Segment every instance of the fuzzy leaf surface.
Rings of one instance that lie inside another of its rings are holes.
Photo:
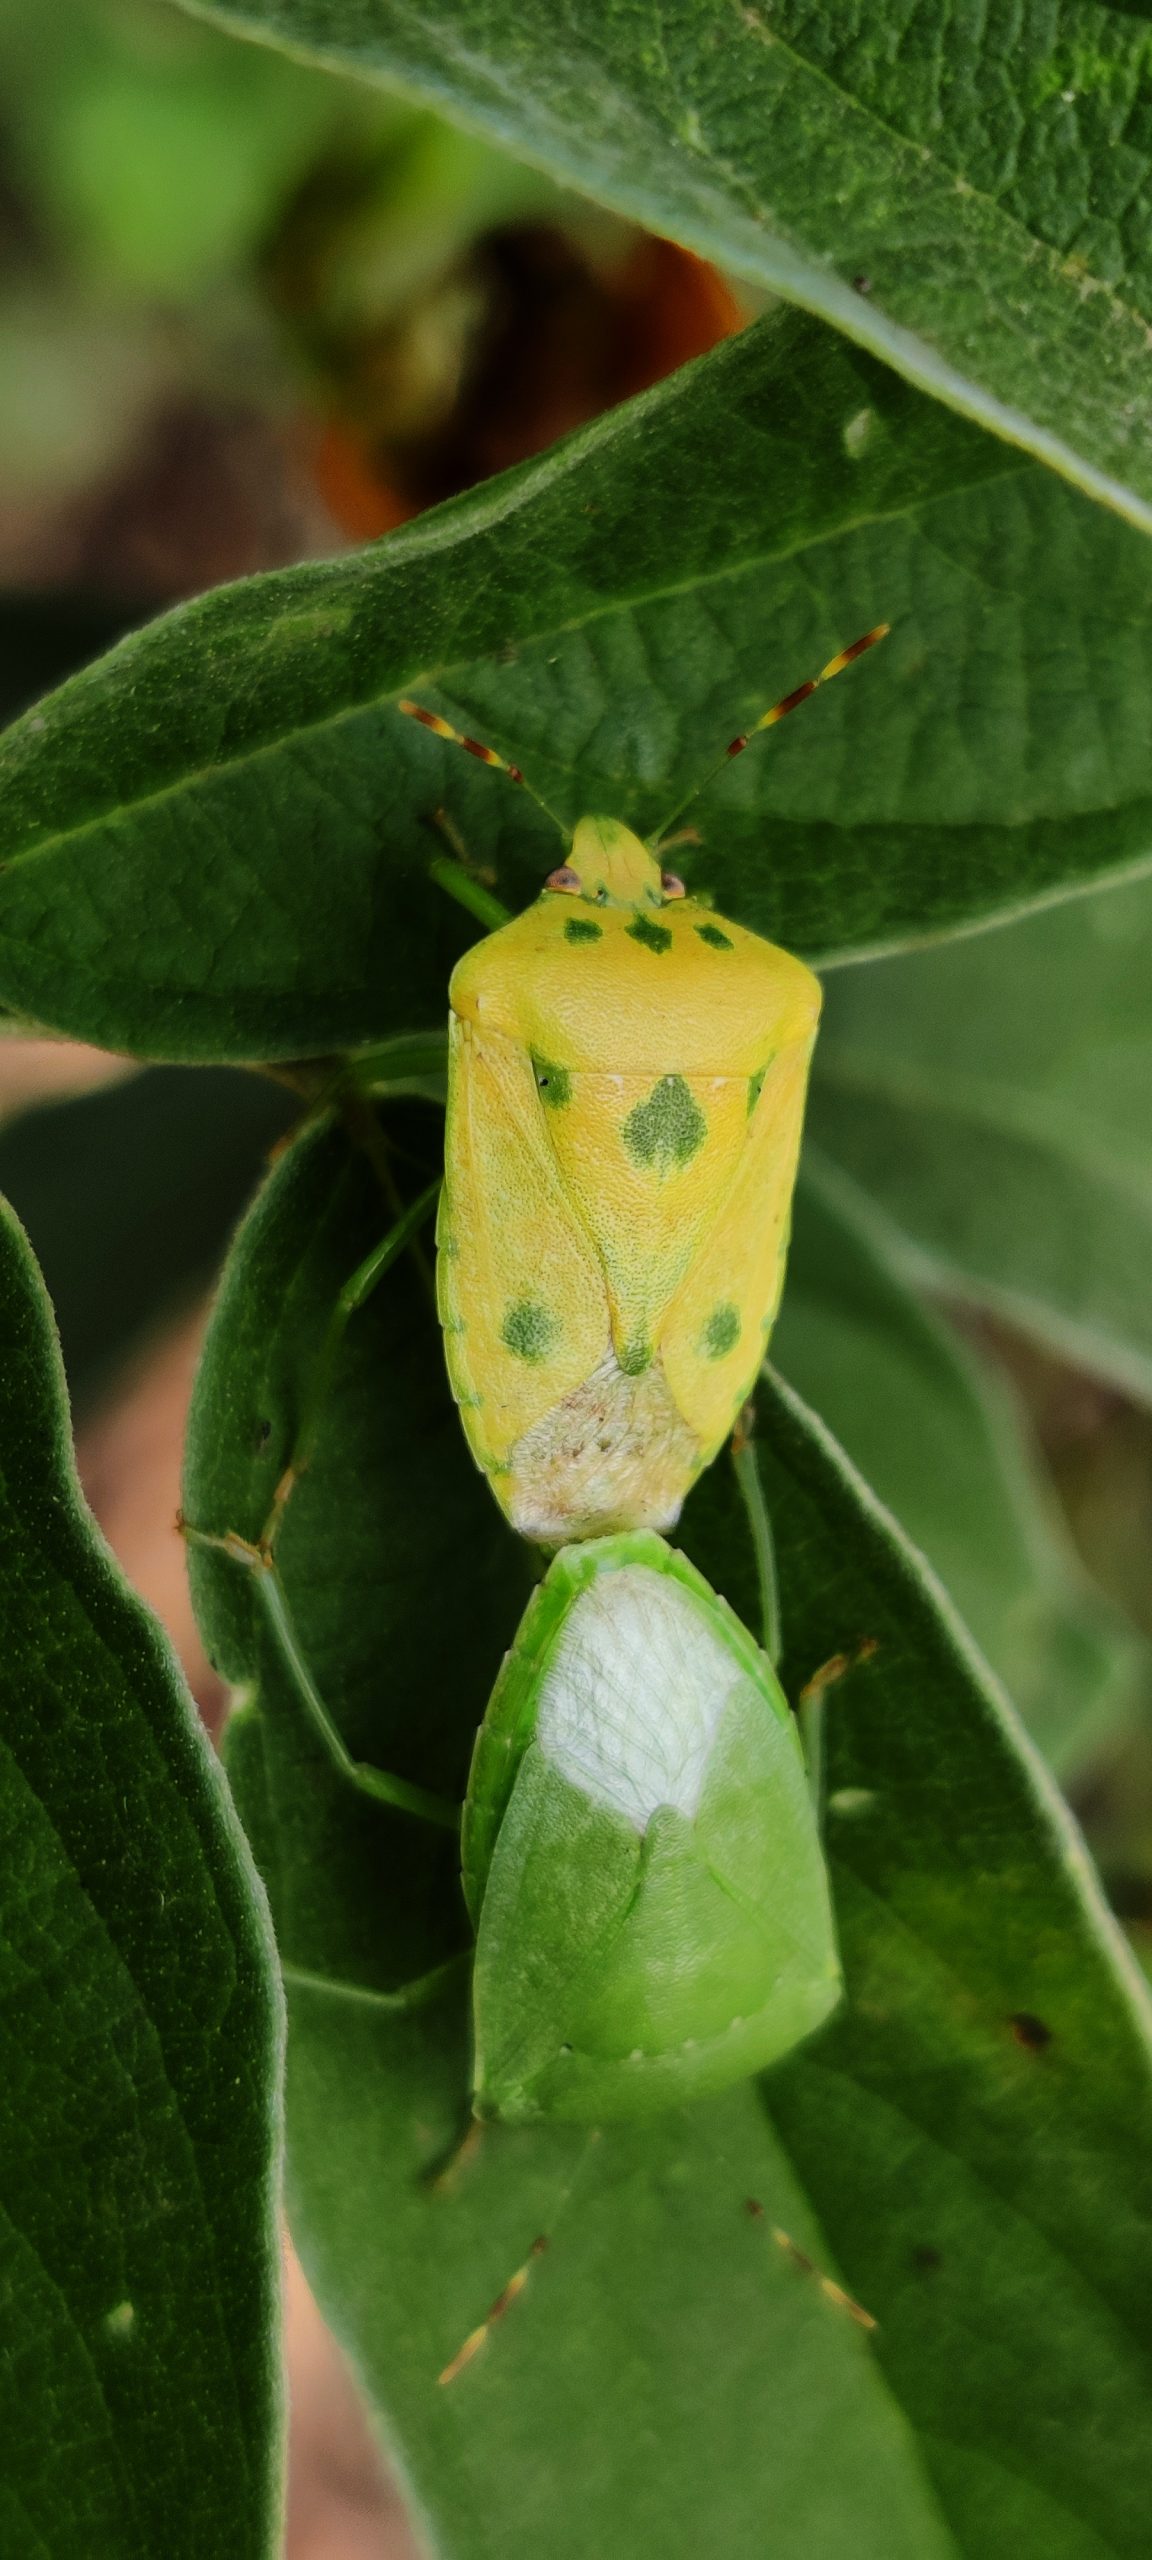
[[[1148,999],[1152,951],[1152,885],[1136,880],[973,939],[841,974],[829,987],[809,1124],[821,1145],[881,1204],[903,1231],[920,1275],[996,1306],[1082,1365],[1152,1400],[1152,1317],[1147,1276],[1152,1263],[1152,1021]]]
[[[228,1795],[165,1641],[98,1538],[74,1480],[63,1379],[47,1301],[21,1229],[6,1209],[0,1218],[0,1632],[0,2281],[5,2301],[5,2351],[0,2374],[0,2545],[11,2560],[202,2559],[207,2551],[271,2560],[279,2530],[279,2375],[276,2349],[279,2009],[264,1908]]]
[[[1008,1385],[911,1289],[902,1266],[903,1239],[863,1195],[809,1146],[798,1187],[783,1306],[772,1340],[772,1359],[824,1421],[942,1579],[966,1624],[1008,1690],[1043,1753],[1065,1784],[1130,1722],[1147,1657],[1119,1617],[1083,1577]]]
[[[508,754],[568,826],[591,808],[655,829],[759,711],[880,620],[894,627],[883,647],[711,781],[690,813],[697,836],[675,859],[720,908],[813,958],[847,957],[1042,902],[1152,859],[1152,548],[1127,526],[801,316],[783,312],[536,461],[446,505],[358,555],[251,579],[163,616],[26,714],[0,742],[0,1005],[71,1033],[149,1056],[205,1061],[327,1053],[440,1022],[450,965],[475,932],[430,878],[444,808],[486,881],[511,909],[533,897],[557,856],[558,832],[526,794],[396,712],[410,695]]]

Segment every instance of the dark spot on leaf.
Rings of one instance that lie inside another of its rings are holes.
[[[255,1431],[255,1446],[258,1451],[262,1451],[267,1447],[272,1435],[272,1422],[266,1418],[259,1418],[256,1424]]]
[[[911,2252],[911,2264],[916,2271],[927,2274],[935,2272],[941,2266],[941,2252],[930,2244],[922,2243],[916,2245]]]
[[[561,1328],[555,1316],[539,1301],[521,1300],[507,1310],[500,1337],[511,1352],[531,1365],[542,1362],[558,1338]]]
[[[571,1078],[569,1072],[539,1057],[533,1057],[533,1067],[537,1088],[546,1106],[552,1109],[561,1109],[569,1104],[571,1097]]]
[[[662,953],[671,947],[673,937],[670,929],[657,923],[647,915],[639,914],[627,929],[629,936],[656,953]]]
[[[1016,2042],[1028,2051],[1043,2052],[1051,2042],[1053,2030],[1037,2016],[1028,2012],[1018,2012],[1011,2015],[1008,2022]]]
[[[755,2220],[764,2220],[764,2206],[759,2200],[753,2197],[747,2197],[744,2203],[744,2211],[749,2218]]]
[[[687,1164],[702,1144],[707,1134],[707,1123],[683,1076],[669,1074],[658,1081],[648,1099],[634,1108],[622,1124],[623,1141],[634,1161],[645,1168],[653,1167],[661,1174]]]
[[[602,927],[594,921],[577,918],[570,918],[565,922],[564,937],[571,944],[585,944],[594,942],[602,938]]]
[[[740,1338],[741,1320],[737,1307],[731,1302],[722,1302],[712,1311],[702,1331],[701,1347],[707,1357],[713,1359],[723,1358],[734,1348]]]
[[[695,928],[699,938],[709,947],[719,950],[731,950],[734,946],[730,938],[716,925],[709,923]]]

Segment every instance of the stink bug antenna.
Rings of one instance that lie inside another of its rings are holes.
[[[571,831],[529,783],[518,766],[502,757],[495,749],[458,730],[444,718],[412,700],[405,698],[397,702],[396,707],[400,712],[414,719],[434,734],[458,746],[484,764],[502,772],[512,781],[526,790],[529,796],[558,829],[567,843],[571,838]]]
[[[658,844],[665,838],[668,830],[695,801],[724,767],[747,748],[759,733],[771,728],[806,701],[819,689],[888,635],[891,625],[882,622],[835,655],[815,677],[806,681],[776,702],[753,723],[748,731],[737,736],[730,742],[723,753],[663,822],[652,841]]]

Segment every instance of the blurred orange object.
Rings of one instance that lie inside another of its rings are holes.
[[[388,414],[390,384],[409,380],[401,328],[344,350],[341,417],[326,423],[313,450],[314,480],[328,510],[351,540],[376,538],[431,505],[544,450],[557,439],[649,386],[744,326],[749,316],[720,272],[674,242],[646,234],[626,235],[624,250],[596,254],[579,236],[554,224],[517,223],[481,237],[470,252],[471,295],[453,289],[452,309],[469,313],[469,342],[458,350],[450,405],[401,424]]]

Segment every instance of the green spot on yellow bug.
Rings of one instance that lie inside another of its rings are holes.
[[[750,1118],[755,1109],[761,1093],[767,1072],[767,1064],[749,1078],[747,1111]]]
[[[571,1097],[571,1078],[568,1071],[538,1057],[534,1057],[533,1066],[537,1087],[546,1106],[551,1109],[561,1109],[569,1104]]]
[[[619,1355],[619,1367],[626,1375],[635,1376],[641,1375],[650,1366],[653,1355],[652,1346],[647,1340],[640,1338],[628,1344]]]
[[[707,1123],[683,1076],[669,1074],[658,1081],[647,1101],[634,1107],[623,1123],[622,1135],[628,1151],[638,1165],[657,1170],[661,1175],[687,1164],[696,1153],[707,1135]]]
[[[639,913],[627,928],[629,937],[657,953],[663,953],[671,947],[673,937],[669,928],[659,924],[643,913]]]
[[[702,1348],[707,1357],[718,1360],[726,1356],[737,1344],[741,1331],[741,1319],[737,1307],[731,1302],[722,1302],[712,1312],[703,1328]]]
[[[714,924],[710,923],[695,927],[700,940],[710,947],[719,950],[731,950],[735,947],[730,937]]]
[[[507,1310],[501,1332],[502,1341],[510,1352],[531,1365],[539,1364],[545,1359],[559,1337],[560,1325],[554,1315],[539,1301],[521,1300]]]
[[[564,925],[564,938],[571,944],[588,944],[602,939],[602,927],[596,922],[579,918],[569,918]]]

